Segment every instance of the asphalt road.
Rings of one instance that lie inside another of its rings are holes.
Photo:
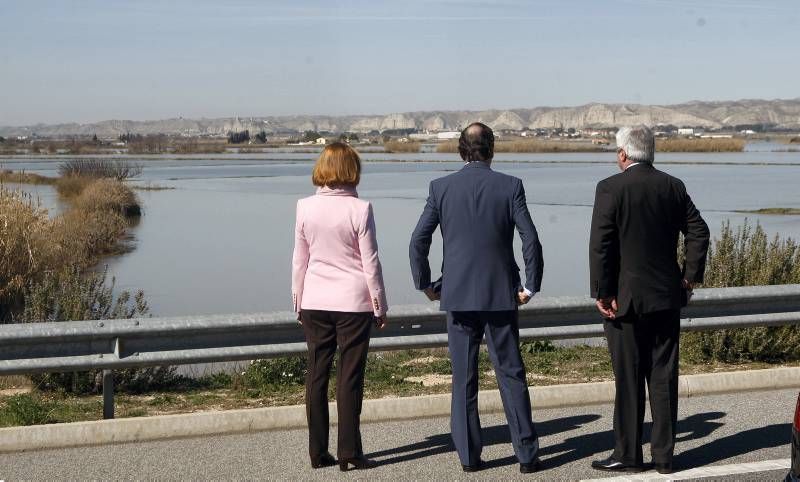
[[[430,418],[363,425],[363,444],[369,456],[380,460],[381,466],[373,470],[342,473],[335,467],[312,470],[308,462],[306,430],[292,430],[40,451],[0,455],[0,480],[102,480],[157,479],[161,480],[280,479],[364,479],[449,480],[466,478],[450,445],[448,418]],[[790,425],[797,396],[797,390],[782,390],[680,399],[676,470],[690,470],[675,478],[713,480],[780,480],[787,471],[781,468],[789,457]],[[540,436],[541,453],[545,471],[525,477],[519,473],[503,416],[499,414],[482,416],[485,445],[483,456],[489,468],[470,477],[474,479],[574,480],[602,478],[612,475],[590,469],[591,460],[605,456],[612,450],[611,405],[536,410],[534,401],[534,414]],[[641,478],[651,478],[658,475],[651,471]],[[331,450],[335,454],[335,426]],[[645,458],[649,457],[649,446],[645,446]],[[649,423],[644,437],[649,439]],[[738,464],[759,463],[751,467]]]

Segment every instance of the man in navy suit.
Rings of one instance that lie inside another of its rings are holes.
[[[526,303],[540,290],[543,268],[541,245],[527,206],[523,184],[520,179],[493,171],[490,167],[494,151],[494,137],[490,127],[474,122],[462,132],[459,142],[459,152],[466,165],[455,173],[432,181],[426,205],[412,236],[409,251],[414,285],[432,300],[441,299],[440,309],[447,311],[448,342],[452,365],[451,433],[464,471],[475,471],[481,468],[481,430],[478,409],[478,354],[481,341],[485,334],[510,429],[512,442],[522,473],[535,472],[539,467],[537,434],[532,421],[530,399],[519,347],[518,306]],[[441,279],[432,283],[428,257],[432,236],[438,225],[442,231],[444,255]],[[514,227],[521,236],[527,281],[522,285],[513,250]]]

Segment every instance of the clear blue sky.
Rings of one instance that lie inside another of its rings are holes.
[[[0,0],[0,125],[132,119],[309,114],[374,114],[434,109],[449,110],[574,105],[595,102],[677,103],[685,101],[800,97],[800,3],[796,1],[744,0],[685,1],[636,0],[544,1],[417,0],[231,1]]]

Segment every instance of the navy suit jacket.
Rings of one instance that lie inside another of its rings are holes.
[[[523,184],[521,179],[493,171],[487,163],[471,162],[455,173],[432,181],[426,205],[412,236],[409,249],[410,263],[415,286],[419,291],[431,286],[431,273],[428,257],[433,233],[439,225],[443,239],[443,258],[440,308],[445,311],[503,311],[517,309],[517,292],[521,288],[519,270],[513,251],[514,227],[518,230],[521,238],[526,272],[525,288],[535,293],[540,290],[543,272],[542,248],[528,209]]]

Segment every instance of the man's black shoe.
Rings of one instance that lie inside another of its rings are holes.
[[[670,474],[674,472],[671,462],[663,463],[658,463],[656,462],[653,464],[656,471],[661,474]]]
[[[541,470],[541,460],[537,457],[532,461],[528,463],[520,463],[520,472],[524,474],[528,474],[537,472],[537,471]]]
[[[592,468],[603,471],[618,472],[641,472],[646,469],[641,465],[631,465],[625,464],[616,460],[611,457],[605,458],[607,459],[593,461],[591,464]]]
[[[470,465],[463,465],[462,463],[462,470],[465,472],[476,472],[482,469],[484,464],[484,462],[483,461],[479,459],[477,463]]]

